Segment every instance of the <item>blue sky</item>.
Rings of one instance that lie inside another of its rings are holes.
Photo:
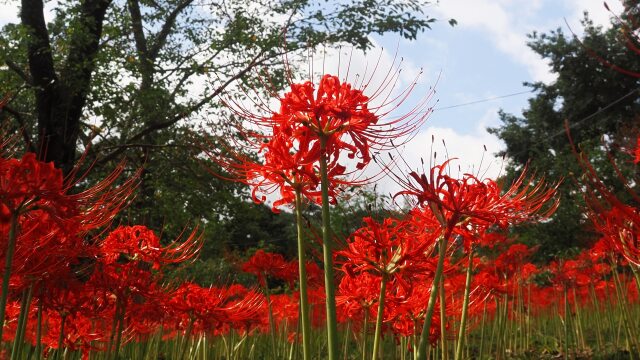
[[[438,19],[432,29],[420,34],[418,40],[411,42],[400,39],[398,35],[372,37],[374,43],[384,47],[384,55],[390,60],[397,46],[399,55],[405,59],[406,80],[423,68],[422,87],[415,92],[417,101],[440,76],[436,87],[438,103],[436,109],[519,92],[528,90],[522,83],[537,81],[551,82],[554,78],[544,61],[526,46],[526,35],[533,31],[544,32],[561,27],[565,32],[569,32],[565,20],[577,34],[581,32],[580,20],[585,9],[596,23],[605,25],[609,23],[609,14],[604,7],[602,0],[442,0],[425,8],[425,13]],[[402,150],[409,163],[418,163],[420,157],[427,157],[431,136],[436,136],[438,145],[445,139],[450,156],[460,158],[461,167],[466,170],[479,165],[484,145],[490,154],[485,155],[484,166],[491,153],[497,152],[502,146],[497,139],[486,133],[485,127],[499,125],[497,111],[502,108],[509,113],[519,114],[527,104],[528,93],[516,96],[433,112],[421,132],[412,143]],[[17,20],[18,12],[18,2],[10,1],[0,5],[0,25]],[[355,54],[353,63],[356,70],[361,63],[374,61],[381,49],[375,49],[367,54]],[[489,167],[488,175],[495,176],[502,168],[498,162]],[[621,6],[619,1],[611,0],[608,4],[614,12],[619,13]],[[459,24],[452,28],[447,22],[451,18],[455,18]]]
[[[442,0],[437,4],[431,6],[424,11],[440,20],[431,29],[421,34],[417,41],[411,42],[401,41],[399,52],[414,66],[426,69],[425,82],[432,81],[441,73],[436,89],[439,101],[415,144],[407,147],[403,154],[410,159],[409,163],[417,163],[419,157],[424,157],[425,143],[431,143],[431,135],[446,141],[450,156],[459,158],[463,170],[477,167],[481,160],[484,144],[490,153],[495,153],[503,146],[497,139],[486,133],[485,127],[499,125],[498,109],[519,115],[527,105],[527,100],[532,94],[524,94],[476,104],[438,111],[437,107],[446,107],[529,90],[522,83],[540,81],[548,83],[555,79],[545,62],[526,46],[527,35],[533,31],[546,32],[561,27],[565,33],[570,33],[567,23],[578,35],[582,30],[580,22],[586,9],[596,24],[608,25],[610,13],[604,8],[602,0]],[[387,48],[394,48],[398,42],[398,36],[376,37],[377,42]],[[502,169],[498,160],[489,168],[488,175],[495,176]],[[608,3],[613,12],[619,13],[622,8],[620,3],[614,0]],[[446,21],[450,18],[455,18],[459,24],[452,28]]]

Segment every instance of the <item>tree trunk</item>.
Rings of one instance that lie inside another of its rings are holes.
[[[99,48],[99,41],[101,37],[104,17],[111,0],[85,0],[81,2],[77,27],[69,41],[69,48],[66,60],[58,76],[54,65],[49,36],[44,17],[44,5],[42,0],[21,0],[21,23],[29,31],[28,44],[28,61],[34,87],[38,125],[38,159],[48,162],[53,161],[56,167],[61,168],[65,175],[70,173],[75,165],[78,138],[80,129],[80,120],[91,84],[91,76],[95,66],[95,58]]]

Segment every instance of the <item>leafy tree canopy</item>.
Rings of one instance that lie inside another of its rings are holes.
[[[501,112],[500,117],[502,125],[487,130],[503,140],[507,148],[499,154],[507,158],[507,178],[511,179],[527,165],[548,181],[563,181],[559,191],[562,203],[551,221],[516,230],[523,241],[542,245],[539,254],[543,259],[566,254],[574,249],[588,245],[597,235],[590,231],[588,222],[584,216],[584,201],[581,194],[580,175],[582,171],[571,148],[565,126],[565,119],[569,125],[570,135],[579,149],[587,154],[598,171],[615,189],[622,190],[612,165],[612,158],[617,158],[616,163],[629,172],[630,158],[623,150],[632,148],[638,132],[640,106],[638,90],[638,79],[625,75],[603,64],[595,54],[620,67],[637,71],[640,67],[640,56],[627,47],[626,38],[621,35],[621,24],[616,21],[611,28],[605,29],[594,25],[586,13],[583,21],[584,35],[580,38],[565,34],[561,29],[541,34],[531,33],[529,46],[544,59],[548,60],[552,72],[558,76],[551,84],[537,83],[528,84],[536,93],[521,117]]]
[[[0,114],[4,127],[21,132],[25,150],[37,152],[41,160],[52,161],[67,174],[72,170],[80,153],[85,153],[84,167],[91,166],[87,183],[100,178],[124,158],[130,171],[142,169],[140,192],[121,222],[141,224],[163,230],[166,238],[176,237],[183,228],[197,222],[206,224],[208,256],[229,247],[246,248],[251,241],[275,241],[283,247],[292,239],[283,222],[273,220],[266,207],[255,206],[243,199],[246,190],[237,185],[220,181],[204,171],[196,144],[205,142],[195,129],[204,124],[217,135],[231,136],[223,127],[234,119],[223,110],[218,97],[222,92],[243,97],[242,86],[264,87],[249,74],[257,68],[269,69],[271,85],[283,86],[284,55],[295,67],[295,59],[318,47],[333,47],[345,44],[365,50],[372,46],[370,35],[392,33],[413,40],[435,20],[422,12],[427,2],[420,0],[396,1],[351,0],[347,1],[273,0],[248,1],[244,0],[207,1],[181,0],[61,0],[45,13],[43,0],[20,0],[20,23],[5,25],[0,31],[0,96],[10,96],[9,103]],[[258,228],[248,229],[247,224],[255,220]],[[204,164],[213,169],[216,164]]]

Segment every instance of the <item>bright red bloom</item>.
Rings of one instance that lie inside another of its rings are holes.
[[[250,258],[246,262],[242,264],[242,271],[252,274],[258,277],[259,282],[262,286],[266,286],[266,278],[269,277],[280,278],[281,274],[288,271],[288,264],[281,254],[271,253],[267,253],[260,249]]]
[[[451,160],[430,169],[429,176],[411,171],[409,179],[399,179],[405,190],[399,192],[395,197],[403,195],[414,197],[419,205],[428,205],[443,226],[451,226],[467,220],[473,221],[477,225],[496,225],[504,227],[510,224],[536,219],[546,218],[554,212],[558,204],[557,199],[545,208],[555,195],[557,186],[546,187],[543,181],[539,181],[536,185],[532,185],[533,180],[526,178],[526,170],[503,192],[498,183],[490,179],[481,180],[470,174],[463,174],[461,179],[453,178],[445,172]]]
[[[165,247],[161,246],[159,237],[151,230],[143,226],[121,226],[112,231],[101,243],[101,248],[103,256],[101,262],[109,264],[121,263],[131,261],[140,261],[152,264],[153,268],[159,270],[161,265],[184,262],[196,256],[202,245],[202,236],[197,236],[197,229],[195,229],[187,239],[183,243],[173,242],[171,246]]]
[[[412,276],[432,269],[425,262],[429,250],[433,248],[437,234],[414,230],[409,222],[388,218],[384,219],[382,224],[369,217],[365,217],[363,221],[365,226],[355,231],[348,240],[347,248],[336,253],[345,259],[343,267],[344,271],[351,275],[368,271],[380,275],[395,275],[399,272],[407,272]]]
[[[311,201],[320,202],[319,189],[319,163],[322,156],[326,161],[328,170],[330,198],[334,202],[340,187],[362,184],[372,181],[375,177],[364,179],[353,171],[349,171],[341,156],[344,151],[349,159],[357,158],[356,170],[362,170],[372,159],[371,150],[389,150],[407,141],[426,119],[430,112],[426,107],[432,92],[407,114],[393,118],[387,116],[404,102],[414,88],[415,82],[397,95],[391,95],[399,75],[399,71],[386,75],[383,84],[368,97],[364,92],[372,79],[360,83],[360,88],[339,80],[336,76],[324,74],[316,85],[311,81],[290,84],[290,90],[279,98],[280,106],[278,111],[269,109],[266,102],[254,102],[250,108],[258,107],[264,114],[256,115],[232,99],[226,99],[227,106],[238,115],[251,123],[248,129],[240,125],[239,132],[244,135],[244,146],[264,155],[264,161],[258,162],[240,154],[229,146],[225,149],[232,159],[225,160],[225,154],[207,154],[230,173],[232,178],[252,186],[254,200],[262,202],[266,199],[265,195],[280,189],[281,199],[274,204],[274,209],[280,205],[293,203],[295,192],[299,191]],[[381,100],[373,107],[369,104],[375,97]]]

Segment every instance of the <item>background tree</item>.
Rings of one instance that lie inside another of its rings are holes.
[[[313,49],[347,44],[359,49],[371,48],[370,34],[395,33],[412,40],[435,20],[421,13],[425,4],[423,0],[397,1],[354,0],[347,2],[318,2],[307,0],[266,0],[250,2],[239,0],[201,2],[193,0],[71,0],[58,2],[46,15],[43,0],[21,0],[20,23],[6,25],[0,33],[0,94],[12,97],[0,115],[4,125],[22,132],[25,150],[37,152],[44,161],[52,161],[67,174],[74,168],[79,153],[86,152],[85,166],[92,166],[87,183],[99,178],[123,158],[131,169],[143,168],[139,194],[121,221],[162,228],[168,239],[177,236],[184,226],[194,222],[205,222],[208,239],[206,254],[246,248],[251,241],[277,241],[283,248],[289,239],[284,224],[268,215],[268,207],[249,204],[243,187],[218,180],[204,171],[196,145],[205,142],[195,130],[201,126],[212,130],[214,136],[234,136],[225,125],[235,120],[220,104],[219,95],[224,92],[239,97],[247,96],[246,87],[261,89],[264,85],[248,74],[260,68],[268,69],[270,86],[283,86],[283,62],[286,55],[294,68],[298,57]],[[252,232],[246,226],[253,215],[263,227]]]
[[[571,149],[565,129],[565,119],[569,123],[571,135],[581,151],[586,152],[601,174],[611,174],[607,179],[611,186],[621,191],[621,183],[617,181],[610,157],[619,157],[618,163],[630,165],[628,156],[620,150],[632,148],[639,129],[638,115],[640,111],[638,79],[625,75],[603,64],[594,54],[599,54],[612,64],[636,71],[640,69],[640,57],[626,46],[626,38],[621,35],[621,24],[615,21],[612,27],[605,30],[593,24],[586,14],[583,21],[584,35],[580,38],[565,35],[561,29],[545,34],[532,33],[529,47],[549,62],[551,69],[557,76],[557,80],[548,85],[541,83],[528,84],[536,91],[522,117],[500,112],[502,125],[488,130],[506,143],[506,149],[499,154],[507,157],[507,180],[512,179],[526,164],[549,181],[564,180],[559,190],[561,197],[560,206],[551,221],[515,230],[524,242],[541,244],[538,256],[548,258],[566,254],[574,249],[586,246],[597,236],[590,229],[589,223],[584,216],[584,202],[580,190],[580,176],[582,172]]]

